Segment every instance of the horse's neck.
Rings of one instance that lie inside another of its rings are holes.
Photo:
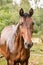
[[[15,37],[15,41],[14,45],[16,50],[18,51],[21,47],[22,46],[21,42],[22,42],[20,31],[20,29],[18,27]]]
[[[18,45],[19,43],[18,49],[21,50],[22,50],[22,49],[24,46],[24,41],[21,35],[20,31],[19,30],[18,41]]]

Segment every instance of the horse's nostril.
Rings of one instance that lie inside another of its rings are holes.
[[[28,49],[30,46],[30,49],[33,45],[33,43],[29,44],[28,45]]]
[[[30,44],[28,44],[28,47],[30,47]]]
[[[34,25],[34,22],[31,24]]]
[[[33,43],[28,44],[30,43],[25,43],[25,48],[29,49],[30,48],[33,46]]]

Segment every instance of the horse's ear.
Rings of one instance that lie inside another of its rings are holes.
[[[19,12],[19,15],[22,16],[24,15],[24,10],[21,8]]]
[[[29,16],[31,17],[32,16],[34,12],[32,8],[29,10]]]

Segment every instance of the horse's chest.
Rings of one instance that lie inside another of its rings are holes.
[[[13,55],[11,55],[11,59],[15,60],[16,61],[20,60],[20,61],[24,60],[23,61],[29,58],[30,56],[30,51],[29,51],[25,49],[21,49],[21,50],[17,52]]]
[[[21,55],[21,60],[25,60],[29,58],[30,56],[30,50],[28,50],[24,48],[23,50],[22,48]]]

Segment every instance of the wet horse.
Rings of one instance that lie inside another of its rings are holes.
[[[13,25],[5,27],[2,31],[0,39],[0,51],[6,59],[7,61],[7,65],[19,65],[19,63],[22,65],[28,65],[28,59],[30,56],[30,49],[33,45],[31,38],[32,38],[33,28],[34,23],[32,17],[33,13],[33,9],[31,8],[29,12],[30,13],[24,13],[24,10],[21,8],[19,12],[20,17],[20,21],[17,25]]]

